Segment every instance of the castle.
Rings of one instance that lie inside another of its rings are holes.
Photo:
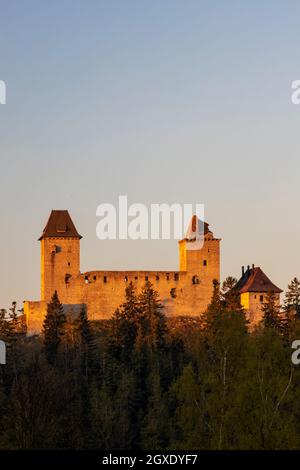
[[[24,312],[26,319],[28,334],[40,333],[47,308],[47,304],[56,290],[67,315],[77,314],[84,304],[90,320],[101,320],[111,318],[115,310],[124,300],[125,287],[131,281],[138,292],[146,281],[150,281],[158,292],[167,316],[198,316],[205,311],[211,299],[214,279],[220,281],[220,238],[215,238],[207,223],[204,223],[203,246],[199,249],[197,245],[196,235],[200,229],[200,220],[194,215],[185,236],[179,243],[179,271],[98,271],[80,272],[80,242],[81,238],[67,210],[53,210],[39,240],[41,244],[41,301],[24,301]],[[241,297],[241,302],[253,324],[261,318],[261,306],[268,291],[276,292],[278,303],[281,290],[274,285],[260,269],[253,266],[245,271],[237,284]]]

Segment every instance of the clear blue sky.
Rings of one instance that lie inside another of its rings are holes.
[[[82,269],[176,269],[178,262],[176,241],[100,242],[95,235],[97,205],[103,202],[115,202],[120,194],[128,194],[129,201],[148,204],[162,202],[205,203],[207,219],[216,236],[222,237],[222,276],[239,275],[241,264],[259,264],[276,284],[284,289],[293,276],[300,276],[299,157],[300,107],[291,104],[291,81],[300,79],[299,40],[300,3],[296,1],[202,1],[182,0],[32,1],[0,0],[0,78],[7,84],[7,105],[0,105],[0,206],[1,224],[0,263],[0,306],[8,306],[10,300],[39,299],[39,236],[51,209],[68,209],[82,236]]]

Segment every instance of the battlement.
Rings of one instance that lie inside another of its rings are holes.
[[[138,293],[147,281],[150,281],[158,292],[162,303],[168,316],[198,316],[205,311],[211,299],[213,279],[219,280],[220,272],[219,239],[214,237],[207,223],[202,224],[203,244],[200,249],[196,244],[201,223],[194,215],[184,239],[179,242],[179,270],[175,271],[126,271],[93,270],[84,273],[80,273],[80,242],[81,238],[70,216],[68,211],[52,211],[42,235],[39,239],[41,243],[41,302],[26,302],[24,307],[28,326],[30,331],[36,331],[41,328],[47,305],[56,289],[60,300],[66,306],[86,305],[89,318],[94,320],[107,319],[111,318],[115,310],[124,300],[125,288],[131,281]]]

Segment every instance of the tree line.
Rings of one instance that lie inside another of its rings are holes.
[[[41,336],[27,337],[15,302],[8,312],[0,309],[0,338],[7,344],[7,364],[0,367],[0,449],[229,449],[300,449],[300,368],[291,363],[291,341],[300,338],[300,283],[295,277],[288,287],[284,304],[281,308],[276,304],[274,293],[270,293],[264,303],[262,320],[251,333],[233,278],[227,278],[222,286],[214,282],[211,302],[206,311],[196,322],[185,318],[176,326],[167,318],[157,292],[148,280],[139,294],[131,283],[126,287],[124,303],[117,309],[112,319],[105,322],[90,322],[84,307],[76,318],[67,318],[56,291],[49,302]]]

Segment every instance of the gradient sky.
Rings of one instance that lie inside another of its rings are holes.
[[[229,275],[239,276],[242,264],[258,264],[274,282],[284,289],[293,276],[300,276],[299,156],[300,106],[291,104],[291,82],[300,78],[299,29],[300,1],[202,1],[182,0],[32,1],[0,0],[0,78],[7,84],[7,105],[0,105],[0,221],[0,307],[7,307],[12,300],[39,299],[39,237],[51,209],[68,209],[82,236],[81,269],[178,269],[177,241],[99,241],[95,234],[97,205],[103,202],[115,203],[120,194],[128,195],[129,203],[205,203],[206,218],[215,235],[222,238],[222,277]]]

